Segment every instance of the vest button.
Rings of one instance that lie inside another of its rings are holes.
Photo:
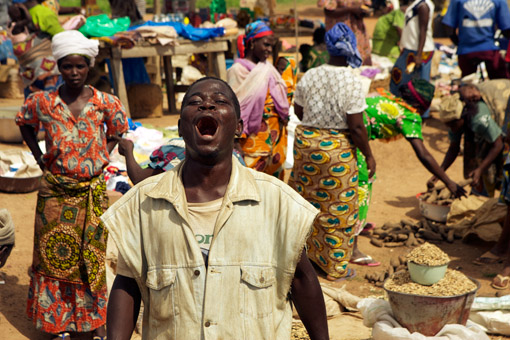
[[[199,276],[200,275],[200,271],[199,270],[195,270],[194,273],[195,276]]]
[[[208,327],[212,324],[208,321],[206,322],[205,323],[205,327]]]

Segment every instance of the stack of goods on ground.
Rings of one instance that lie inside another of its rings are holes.
[[[434,336],[447,324],[465,324],[468,318],[470,308],[479,285],[475,280],[470,279],[460,272],[452,269],[447,269],[450,260],[447,254],[436,246],[429,243],[425,243],[408,254],[406,258],[409,270],[405,268],[394,273],[385,281],[384,286],[395,318],[400,324],[411,332],[417,332],[429,336]],[[416,264],[425,269],[420,272],[413,272],[410,264]],[[444,268],[443,272],[437,275],[437,268]]]
[[[371,244],[380,247],[387,247],[389,248],[405,246],[410,247],[417,246],[426,242],[438,242],[447,241],[452,243],[456,236],[453,228],[447,226],[443,223],[428,220],[424,218],[417,222],[407,219],[403,219],[398,223],[387,222],[380,228],[375,228],[370,232]]]

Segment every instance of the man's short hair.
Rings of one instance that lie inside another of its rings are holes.
[[[181,109],[181,114],[184,107],[184,106],[192,92],[191,91],[192,88],[197,84],[203,81],[210,80],[214,80],[220,82],[224,84],[228,90],[228,94],[231,98],[232,99],[236,115],[237,118],[240,119],[241,112],[240,107],[239,101],[235,93],[228,83],[223,80],[219,78],[213,77],[203,77],[194,82],[188,89],[186,92],[182,102]]]

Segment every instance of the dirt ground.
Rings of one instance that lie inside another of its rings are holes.
[[[33,232],[33,224],[35,212],[36,192],[25,194],[14,194],[0,193],[0,208],[7,208],[12,214],[16,228],[16,245],[5,267],[0,270],[0,274],[5,276],[5,284],[0,286],[0,338],[12,340],[33,339],[49,339],[49,336],[35,330],[25,313],[29,279],[27,272],[32,260]],[[388,221],[399,221],[403,218],[420,219],[420,215],[416,194],[426,190],[425,182],[431,176],[417,159],[409,143],[402,139],[391,143],[372,142],[371,146],[377,161],[377,179],[374,185],[373,199],[368,220],[380,225]],[[452,259],[450,266],[478,280],[481,284],[478,296],[495,296],[496,291],[489,286],[491,279],[501,269],[503,265],[477,266],[471,263],[477,257],[490,248],[490,244],[479,242],[464,243],[457,239],[453,244],[444,243],[438,244]],[[377,271],[389,266],[390,259],[411,251],[407,248],[378,248],[371,245],[367,237],[360,237],[359,242],[360,249],[383,263],[380,267],[369,267],[353,265],[357,273],[356,277],[339,283],[328,283],[319,272],[320,281],[338,287],[345,284],[350,293],[363,297],[384,295],[382,289],[374,287],[363,278],[368,271]],[[448,146],[446,128],[437,119],[433,118],[425,122],[423,130],[425,144],[436,159],[441,161]],[[341,324],[332,325],[332,339],[368,339],[370,330],[358,331],[354,328],[346,331]],[[158,119],[139,120],[158,126],[176,125],[177,116],[168,115]],[[462,158],[459,158],[446,173],[455,180],[460,180],[462,176]],[[322,14],[313,8],[302,8],[299,12],[317,16]],[[0,144],[0,150],[26,147],[20,144]],[[8,101],[0,99],[0,107],[22,103],[18,101]],[[376,20],[371,19],[366,21],[370,32]],[[91,339],[90,335],[82,335],[73,339]],[[504,338],[498,336],[493,339]],[[437,113],[432,114],[437,118]]]

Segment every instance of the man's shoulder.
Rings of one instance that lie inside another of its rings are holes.
[[[284,201],[301,206],[311,212],[316,213],[316,209],[298,193],[288,185],[279,179],[275,177],[246,167],[247,174],[251,174],[257,186],[260,190],[262,200],[280,199],[280,202]]]

